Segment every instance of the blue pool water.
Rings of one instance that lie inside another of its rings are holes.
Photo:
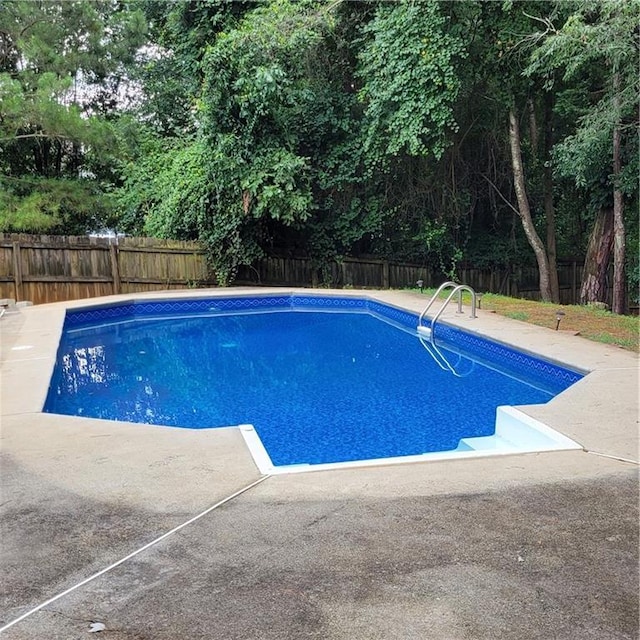
[[[198,301],[194,309],[176,308],[170,303],[136,304],[68,314],[46,405],[46,412],[198,429],[252,423],[274,465],[315,464],[403,456],[455,449],[461,438],[490,435],[494,432],[496,406],[543,403],[580,378],[579,374],[441,325],[443,337],[439,347],[458,375],[439,366],[415,334],[416,316],[376,303],[352,304],[297,302],[261,298],[252,306],[244,303],[226,306],[219,300]],[[446,343],[452,331],[457,334],[457,342]]]

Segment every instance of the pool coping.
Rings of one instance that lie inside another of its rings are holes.
[[[625,460],[638,461],[638,355],[618,348],[590,342],[579,337],[504,318],[479,309],[477,319],[455,313],[453,304],[443,313],[442,322],[518,350],[585,373],[585,377],[544,405],[517,406],[518,412],[547,426],[580,445],[582,449]],[[226,289],[206,289],[128,294],[34,306],[20,309],[20,328],[2,343],[2,405],[0,417],[30,414],[31,419],[42,414],[66,311],[83,307],[96,307],[140,301],[167,300],[173,299],[284,295],[295,295],[367,298],[412,313],[420,313],[427,302],[427,297],[411,291],[335,290],[235,287]],[[28,393],[15,393],[20,387],[28,389]],[[367,464],[384,464],[386,460],[376,460]],[[412,462],[422,462],[430,459],[420,457]],[[612,404],[612,390],[617,397]],[[602,425],[608,425],[605,433]]]

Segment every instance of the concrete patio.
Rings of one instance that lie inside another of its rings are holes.
[[[41,414],[66,309],[97,300],[28,307],[1,318],[1,539],[0,622],[8,639],[77,639],[90,633],[92,623],[102,623],[101,637],[120,640],[245,639],[525,639],[612,640],[638,638],[638,356],[627,351],[482,312],[474,321],[447,311],[443,320],[591,373],[546,405],[523,407],[524,412],[577,441],[584,449],[261,477],[237,428],[195,431]],[[362,293],[419,313],[426,299],[414,292],[366,292]],[[226,290],[149,293],[151,298],[226,295]],[[249,289],[233,288],[232,294],[251,293]]]

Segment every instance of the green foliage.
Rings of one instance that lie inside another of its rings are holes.
[[[5,232],[44,232],[49,231],[60,225],[61,221],[59,214],[59,203],[50,202],[43,193],[32,193],[22,199],[7,191],[2,191],[0,195],[0,229]]]
[[[208,192],[205,178],[206,174],[204,156],[206,150],[199,144],[191,142],[164,144],[150,135],[146,140],[141,141],[144,146],[144,152],[132,158],[122,170],[127,176],[124,185],[114,193],[120,213],[120,228],[126,232],[167,238],[190,239],[197,236],[197,217],[201,215]]]
[[[363,82],[358,96],[365,104],[365,127],[364,150],[375,158],[405,153],[411,155],[432,155],[439,160],[450,140],[449,134],[458,130],[453,114],[453,109],[460,86],[455,67],[464,56],[464,49],[461,39],[447,31],[447,22],[437,2],[402,2],[379,5],[374,19],[364,27],[365,45],[360,53],[358,75]]]
[[[2,94],[2,116],[0,127],[4,143],[16,137],[36,136],[68,139],[84,143],[94,143],[92,128],[97,113],[104,112],[106,96],[100,92],[104,82],[121,74],[124,65],[132,62],[135,50],[144,40],[145,23],[140,12],[126,10],[115,0],[100,0],[89,3],[78,0],[48,0],[36,3],[23,0],[14,0],[5,4],[0,14],[0,25],[5,53],[0,62],[0,90]]]
[[[111,212],[110,201],[92,185],[82,181],[57,179],[30,179],[32,180],[4,181],[4,189],[0,190],[0,231],[11,232],[83,234],[109,224]]]
[[[231,28],[255,3],[236,0],[232,2],[223,0],[167,2],[159,2],[155,0],[141,0],[140,4],[148,21],[151,45],[138,53],[139,63],[132,71],[132,76],[144,86],[145,95],[139,106],[140,118],[162,136],[175,137],[194,134],[198,129],[197,113],[201,98],[204,71],[202,63],[209,44],[215,40],[216,35],[226,28]]]
[[[81,232],[107,223],[111,209],[105,186],[98,172],[105,164],[93,160],[113,153],[116,140],[108,115],[113,112],[116,93],[126,65],[131,63],[136,49],[144,41],[145,23],[140,12],[128,9],[117,0],[99,0],[90,3],[77,0],[47,0],[40,2],[13,0],[0,7],[0,34],[2,41],[0,64],[0,172],[5,190],[0,199],[0,212],[3,228],[34,231]]]
[[[248,264],[260,254],[259,241],[264,221],[270,219],[288,225],[306,219],[311,200],[307,158],[301,154],[300,141],[294,122],[308,99],[303,75],[297,61],[318,41],[314,23],[304,7],[285,2],[276,2],[249,13],[235,29],[220,33],[204,58],[205,89],[203,96],[203,112],[205,119],[205,140],[210,149],[208,169],[211,182],[211,195],[206,214],[199,219],[199,234],[209,245],[211,263],[220,281],[229,282],[239,264]]]
[[[638,38],[638,5],[617,0],[583,0],[572,4],[572,12],[559,28],[550,18],[545,21],[546,31],[535,35],[538,44],[533,51],[528,73],[547,72],[550,85],[553,71],[561,72],[564,82],[582,85],[589,100],[580,102],[581,109],[577,109],[577,127],[554,148],[553,159],[557,174],[572,180],[579,190],[587,194],[592,210],[612,206],[615,191],[621,193],[634,212],[631,222],[632,251],[625,251],[625,223],[615,223],[614,286],[613,306],[616,311],[623,312],[625,295],[618,283],[626,268],[631,274],[631,299],[637,299],[638,248],[637,236],[638,184],[637,178],[640,167],[638,149],[638,119],[640,84],[640,46]],[[613,132],[619,141],[614,162]],[[621,251],[625,258],[625,265],[620,259]]]
[[[0,177],[0,220],[5,229],[65,231],[85,229],[111,220],[115,203],[120,230],[186,239],[199,238],[208,244],[211,267],[222,284],[231,282],[239,265],[249,264],[266,251],[308,254],[320,270],[332,259],[362,253],[420,263],[452,278],[462,260],[480,266],[503,268],[533,260],[511,205],[515,202],[507,136],[507,112],[512,106],[520,117],[527,189],[537,230],[544,232],[545,168],[552,162],[559,252],[583,253],[594,211],[611,203],[611,130],[616,120],[623,125],[623,170],[616,180],[626,197],[631,281],[637,277],[637,188],[638,160],[637,114],[638,76],[637,14],[632,3],[608,0],[494,2],[430,0],[356,3],[327,0],[226,1],[86,0],[11,1],[0,7]],[[620,113],[612,114],[612,71],[621,73]],[[545,124],[551,128],[552,155],[544,138]]]
[[[424,246],[428,255],[432,256],[433,265],[438,267],[440,272],[450,280],[457,280],[456,272],[458,263],[462,260],[463,255],[461,250],[452,240],[449,228],[443,221],[431,221],[427,220],[423,224],[422,230],[414,239]]]
[[[572,177],[579,187],[595,189],[610,174],[612,129],[622,123],[623,143],[629,147],[626,151],[627,164],[621,186],[626,195],[637,195],[638,156],[637,151],[637,116],[640,81],[638,70],[640,63],[640,50],[637,33],[638,19],[637,5],[617,0],[583,0],[574,4],[572,12],[559,29],[549,19],[546,32],[534,35],[540,41],[533,50],[527,73],[545,73],[551,86],[553,82],[553,70],[561,70],[564,82],[577,84],[583,88],[580,102],[572,115],[578,120],[575,132],[565,137],[554,149],[554,162],[560,175]],[[613,73],[621,74],[621,90],[615,91],[612,81]],[[614,93],[620,104],[619,109],[614,108]],[[588,103],[583,102],[585,94],[593,97]]]

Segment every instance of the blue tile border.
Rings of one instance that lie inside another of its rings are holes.
[[[327,296],[315,296],[293,295],[291,298],[291,308],[295,310],[306,309],[335,309],[349,311],[356,310],[367,310],[368,300],[362,298],[358,298]]]
[[[442,324],[438,324],[435,336],[436,344],[446,347],[450,346],[467,356],[476,359],[486,365],[545,389],[552,393],[557,394],[584,377],[583,374],[554,363],[488,339]]]
[[[288,294],[276,295],[173,299],[149,301],[138,301],[68,310],[65,319],[65,329],[78,328],[94,324],[143,318],[190,314],[227,314],[286,310],[311,311],[366,312],[406,329],[416,330],[418,314],[365,298],[352,297]],[[450,345],[468,357],[475,358],[508,374],[538,384],[556,394],[582,378],[583,374],[496,342],[439,322],[435,336],[438,344],[446,347]]]
[[[368,310],[372,313],[388,320],[390,320],[408,329],[415,330],[418,320],[418,315],[410,312],[375,301],[369,301]]]
[[[117,303],[112,306],[90,307],[78,310],[67,310],[65,318],[64,328],[76,327],[88,324],[118,320],[135,316],[134,303],[129,303],[117,304]]]

